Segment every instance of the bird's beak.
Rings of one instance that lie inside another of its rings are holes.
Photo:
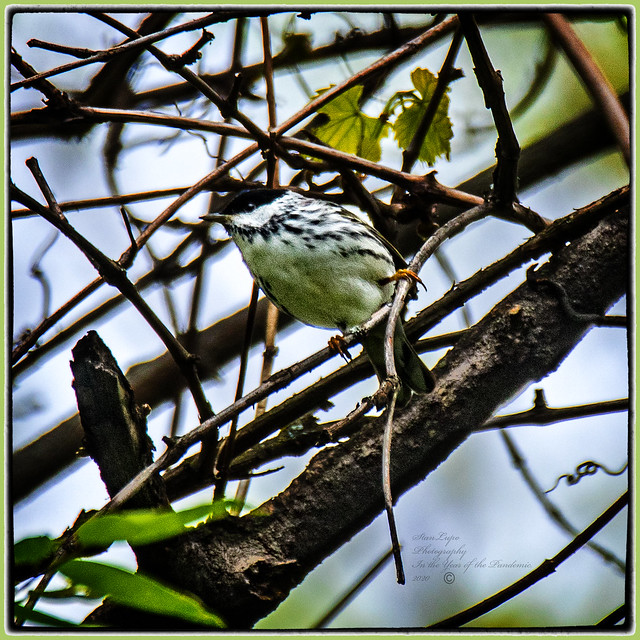
[[[221,224],[226,227],[226,226],[230,221],[231,216],[226,214],[216,213],[210,213],[200,218],[207,222],[212,223],[217,222]]]

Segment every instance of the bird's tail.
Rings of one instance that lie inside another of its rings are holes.
[[[403,385],[398,397],[398,403],[402,405],[408,401],[412,391],[419,394],[424,394],[432,391],[435,386],[435,377],[423,362],[407,339],[402,323],[399,320],[396,324],[394,339],[394,354],[397,373]],[[377,375],[380,381],[385,378],[384,347],[384,337],[386,326],[382,323],[373,328],[363,340],[364,347]]]

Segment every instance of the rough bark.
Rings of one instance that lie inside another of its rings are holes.
[[[221,615],[232,628],[248,628],[277,607],[290,591],[320,562],[374,519],[384,506],[380,479],[382,424],[376,420],[339,445],[321,450],[287,489],[248,515],[202,526],[168,545],[140,568],[196,594]],[[418,399],[396,415],[391,467],[394,496],[398,496],[431,472],[499,407],[527,385],[554,371],[592,325],[569,315],[552,288],[525,282],[497,305],[452,348],[434,369],[439,382],[434,392]],[[608,199],[603,206],[610,206],[611,214],[591,230],[559,250],[537,272],[537,277],[551,280],[565,289],[573,308],[580,313],[601,314],[626,292],[628,280],[628,198]],[[122,628],[149,627],[149,620],[142,621],[129,611],[100,608],[93,618]]]
[[[136,403],[131,387],[112,354],[95,331],[91,331],[80,340],[72,351],[71,367],[74,377],[73,384],[76,394],[80,418],[84,432],[83,444],[87,454],[91,456],[99,467],[102,479],[111,497],[121,489],[139,472],[152,462],[153,443],[147,434],[145,411]],[[142,508],[169,505],[162,480],[156,476],[127,504],[128,508]]]

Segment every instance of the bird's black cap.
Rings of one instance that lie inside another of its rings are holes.
[[[286,193],[286,189],[278,189],[260,188],[258,189],[244,190],[238,193],[223,209],[221,213],[228,215],[240,214],[251,210],[263,205],[271,203]]]

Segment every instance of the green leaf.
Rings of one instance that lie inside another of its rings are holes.
[[[411,73],[411,78],[416,91],[408,96],[403,92],[404,100],[400,102],[402,110],[393,125],[394,136],[400,147],[404,149],[408,148],[417,131],[437,83],[437,79],[429,70],[418,68]],[[447,88],[441,99],[431,124],[427,135],[422,143],[418,158],[432,167],[438,157],[444,155],[448,161],[450,154],[450,140],[453,136],[451,122],[448,116],[449,100]]]
[[[18,542],[14,546],[14,561],[16,566],[25,565],[35,565],[51,557],[55,552],[59,546],[59,542],[53,540],[47,536],[35,536],[37,537],[26,538]]]
[[[379,161],[381,156],[380,139],[388,134],[389,126],[384,120],[368,116],[360,110],[359,103],[363,89],[362,85],[357,85],[342,93],[325,105],[319,108],[317,112],[326,115],[328,120],[315,128],[314,133],[319,139],[332,148],[359,156],[375,162]],[[318,91],[319,95],[326,90]]]
[[[44,613],[34,609],[32,610],[26,608],[16,603],[14,605],[16,618],[23,620],[27,620],[51,627],[80,627],[77,623],[66,620]]]
[[[80,526],[76,533],[78,539],[81,544],[88,547],[95,546],[109,546],[113,541],[124,540],[134,546],[144,545],[170,538],[185,532],[185,525],[192,522],[208,517],[217,519],[226,515],[224,504],[220,503],[199,506],[178,512],[166,509],[149,509],[131,510],[118,513],[101,515],[94,517]]]
[[[139,573],[132,573],[124,569],[98,562],[76,559],[61,565],[59,571],[75,583],[87,587],[92,597],[108,597],[116,603],[148,612],[174,617],[212,627],[221,628],[225,626],[221,618],[205,607],[203,603],[194,595],[178,591],[162,584],[154,579]]]

